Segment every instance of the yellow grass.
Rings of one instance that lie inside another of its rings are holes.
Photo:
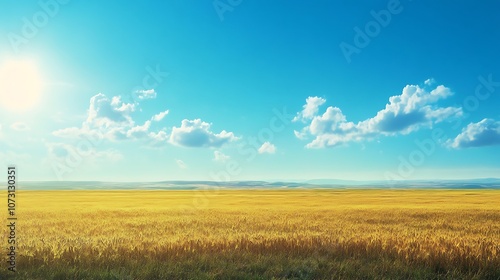
[[[59,264],[78,266],[107,263],[111,265],[127,265],[126,261],[161,260],[174,260],[190,254],[207,254],[216,258],[218,254],[238,252],[255,256],[278,253],[294,256],[355,258],[359,257],[376,259],[383,258],[395,259],[409,265],[420,265],[441,270],[483,271],[500,266],[500,191],[410,190],[225,190],[221,191],[87,191],[22,191],[18,193],[18,237],[20,261],[18,269]],[[1,234],[6,237],[6,227],[2,227]],[[7,218],[3,210],[3,220]]]

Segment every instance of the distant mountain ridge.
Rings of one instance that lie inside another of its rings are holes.
[[[230,181],[226,182],[206,181],[182,181],[176,180],[170,181],[148,182],[115,182],[93,181],[28,181],[19,183],[19,188],[27,190],[125,190],[129,189],[152,190],[191,190],[212,188],[235,189],[291,189],[295,188],[316,189],[362,189],[366,188],[383,189],[451,189],[500,189],[500,179],[496,178],[479,178],[481,179],[437,180],[417,180],[395,181],[363,181],[331,179],[320,179],[290,182],[286,181]]]

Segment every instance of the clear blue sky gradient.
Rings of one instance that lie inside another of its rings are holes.
[[[500,177],[500,28],[500,1],[457,1],[452,5],[439,1],[282,1],[77,1],[6,1],[0,3],[0,63],[12,59],[29,59],[36,62],[45,83],[37,107],[27,112],[10,111],[5,101],[0,112],[0,161],[4,166],[16,163],[24,180],[98,180],[121,181],[196,180],[291,180],[329,178],[365,180],[402,179],[446,179]],[[421,91],[411,101],[386,107],[392,96],[400,96],[407,85]],[[322,105],[309,107],[309,114],[302,111],[308,97],[316,97]],[[25,34],[27,21],[35,26],[36,32]],[[416,101],[411,110],[397,106]],[[439,96],[430,93],[441,86],[445,89]],[[168,110],[163,118],[154,120],[152,116]],[[88,141],[97,134],[100,141]],[[442,136],[433,140],[433,133]]]

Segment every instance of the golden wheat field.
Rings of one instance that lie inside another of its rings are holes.
[[[500,270],[500,191],[444,190],[223,190],[215,191],[24,191],[18,192],[18,279],[349,279],[366,278],[382,279],[435,278],[499,279]],[[2,268],[1,278],[13,277]],[[7,227],[2,227],[2,235],[7,236]]]

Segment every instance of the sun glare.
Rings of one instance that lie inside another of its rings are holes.
[[[42,80],[35,63],[27,60],[10,60],[3,62],[0,66],[0,105],[5,109],[10,111],[23,112],[33,109],[39,101],[42,89]]]

